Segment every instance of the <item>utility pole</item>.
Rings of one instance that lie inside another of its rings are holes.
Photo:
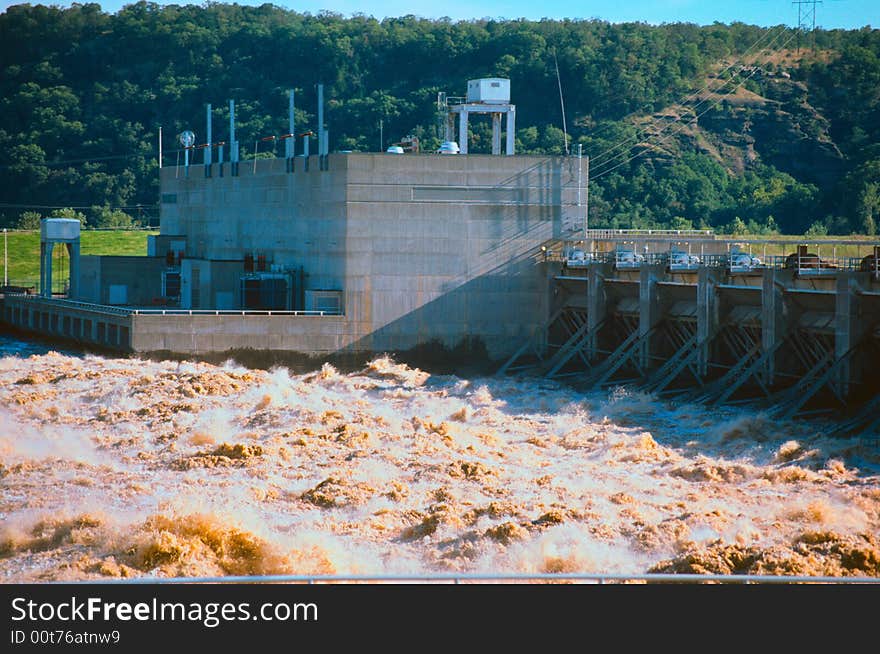
[[[384,149],[383,119],[380,119],[379,123],[380,131],[380,146],[379,150],[381,153]]]
[[[7,228],[3,227],[4,241],[4,286],[8,286],[8,258],[7,235]]]
[[[799,55],[800,47],[800,36],[801,30],[805,29],[804,22],[811,21],[811,31],[815,31],[816,15],[816,5],[822,3],[822,0],[792,0],[793,4],[797,5],[798,9],[797,44],[797,52]]]

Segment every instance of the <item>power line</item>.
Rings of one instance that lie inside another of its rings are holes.
[[[745,57],[765,39],[770,34],[776,29],[780,28],[780,33],[785,31],[786,26],[782,25],[764,31],[761,37],[757,40],[739,56],[739,60],[735,60],[716,74],[720,77],[736,65],[741,60]],[[625,120],[639,113],[643,110],[653,106],[653,103],[646,103],[637,109],[617,120],[590,134],[594,138],[605,131]],[[709,89],[708,85],[673,104],[684,104],[690,101]],[[591,162],[602,155],[603,153],[591,156]]]
[[[45,205],[27,204],[5,203],[0,203],[0,208],[17,209],[48,209],[52,210],[59,209],[87,210],[98,209],[123,210],[134,210],[158,207],[158,203],[150,203],[130,205],[109,206],[101,205],[80,205],[76,206],[66,205]]]
[[[591,165],[600,169],[615,160],[626,156],[626,149],[609,158],[610,154],[624,147],[628,144],[637,142],[643,135],[648,134],[648,129],[638,131],[635,135],[624,139],[596,155],[590,155]],[[705,87],[689,96],[684,100],[678,103],[684,105],[703,94],[712,91],[709,83]],[[784,33],[787,27],[781,26],[780,30],[766,46],[770,48]],[[692,108],[695,112],[705,103],[711,99],[711,95],[704,97]],[[715,90],[716,94],[735,79],[731,77]],[[720,72],[719,77],[739,63],[735,61]],[[662,129],[661,133],[682,119],[678,118]],[[743,57],[763,39],[762,37],[741,56]],[[602,161],[604,156],[606,160]]]
[[[566,155],[569,155],[568,137],[567,133],[565,112],[562,89],[556,52],[554,47],[553,53],[556,76],[558,84],[562,117],[562,121],[564,136],[564,147]]]
[[[643,150],[623,161],[592,176],[591,182],[645,154],[648,150]],[[735,87],[732,92],[734,92],[744,85],[758,70],[757,67]],[[664,142],[684,129],[686,124],[682,123],[678,130],[668,134],[659,141],[660,143]],[[712,105],[694,117],[693,122],[696,122],[699,118],[710,110]],[[795,37],[794,33],[782,46],[786,45]],[[679,120],[675,122],[680,122],[680,118]]]

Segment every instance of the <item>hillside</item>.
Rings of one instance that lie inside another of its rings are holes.
[[[559,154],[567,150],[562,125],[567,126],[569,153],[580,143],[591,160],[590,224],[626,227],[695,226],[760,231],[874,233],[880,209],[880,29],[815,31],[809,48],[794,48],[796,32],[783,26],[663,24],[611,24],[601,21],[431,21],[408,16],[379,21],[369,17],[301,14],[266,4],[256,7],[227,4],[163,6],[140,1],[110,15],[94,3],[61,8],[17,4],[0,15],[0,221],[9,227],[66,206],[82,212],[90,225],[119,227],[128,217],[156,219],[158,130],[163,127],[166,164],[179,155],[173,135],[191,128],[203,139],[204,105],[212,102],[216,137],[225,138],[228,99],[236,100],[237,131],[245,159],[254,156],[254,141],[286,131],[286,90],[297,90],[297,125],[315,129],[316,83],[324,83],[331,150],[379,150],[407,135],[417,135],[428,150],[438,145],[436,93],[463,94],[468,78],[508,76],[517,110],[517,152]],[[471,121],[471,152],[489,151],[491,131],[488,119]],[[564,92],[565,123],[560,109],[559,84]]]

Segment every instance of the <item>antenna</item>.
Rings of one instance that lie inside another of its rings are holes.
[[[561,80],[558,67],[558,64],[555,47],[553,53],[555,69],[559,89],[562,118],[564,137],[565,154],[568,155],[569,151],[567,131],[566,124],[564,104],[561,84]]]
[[[439,141],[450,140],[446,138],[446,126],[448,122],[448,104],[446,92],[438,91],[437,96],[437,136]]]

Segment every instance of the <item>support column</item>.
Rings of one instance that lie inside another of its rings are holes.
[[[319,157],[326,153],[323,151],[324,141],[323,135],[324,131],[324,118],[323,95],[323,84],[317,84],[318,102],[318,127],[317,133],[318,145],[318,153]]]
[[[66,243],[69,256],[69,284],[68,297],[74,299],[79,299],[80,257],[80,244],[78,240],[76,242]]]
[[[295,98],[293,89],[289,89],[289,112],[288,133],[285,139],[286,172],[291,173],[295,171],[295,127],[294,106]]]
[[[41,242],[41,277],[40,282],[41,296],[51,298],[52,296],[52,256],[55,243],[51,241]]]
[[[204,150],[204,174],[206,178],[210,178],[212,175],[212,104],[206,104],[206,146]]]
[[[512,104],[508,110],[506,116],[506,156],[514,155],[515,145],[515,108]]]
[[[303,137],[303,155],[304,161],[303,169],[306,173],[309,171],[310,141],[309,142],[310,137],[307,132]]]
[[[663,264],[647,265],[643,264],[640,271],[639,298],[639,339],[643,338],[662,320],[658,283],[663,277],[665,272]],[[650,368],[652,351],[651,343],[654,339],[647,338],[639,350],[639,364],[642,369]]]
[[[716,270],[702,265],[698,270],[697,285],[697,340],[700,351],[697,357],[697,366],[700,375],[704,377],[708,374],[708,365],[711,357],[710,338],[717,334],[719,325],[718,308],[716,286],[718,282]]]
[[[592,360],[595,356],[598,344],[597,327],[605,320],[607,308],[607,300],[604,285],[604,281],[608,272],[609,264],[593,263],[587,267],[587,287],[586,292],[588,332],[589,336],[584,346],[588,359]]]
[[[462,110],[459,115],[459,146],[460,154],[468,154],[468,111]]]
[[[229,114],[230,112],[229,124],[230,142],[229,140],[230,158],[230,176],[237,177],[239,173],[239,147],[238,143],[235,139],[235,134],[234,101],[230,99],[229,104]]]
[[[779,270],[771,268],[762,270],[762,311],[761,315],[762,335],[762,354],[774,348],[779,341],[784,337],[785,329],[785,301],[782,291],[784,279]],[[775,355],[767,358],[761,373],[767,386],[774,384],[775,371]]]
[[[492,123],[492,155],[501,155],[501,113],[491,113]]]
[[[867,325],[860,318],[857,274],[853,272],[840,272],[837,277],[836,283],[835,330],[835,360],[839,360],[860,342],[865,333]],[[838,370],[837,385],[844,398],[850,394],[852,384],[860,380],[862,359],[857,356],[840,363]]]

